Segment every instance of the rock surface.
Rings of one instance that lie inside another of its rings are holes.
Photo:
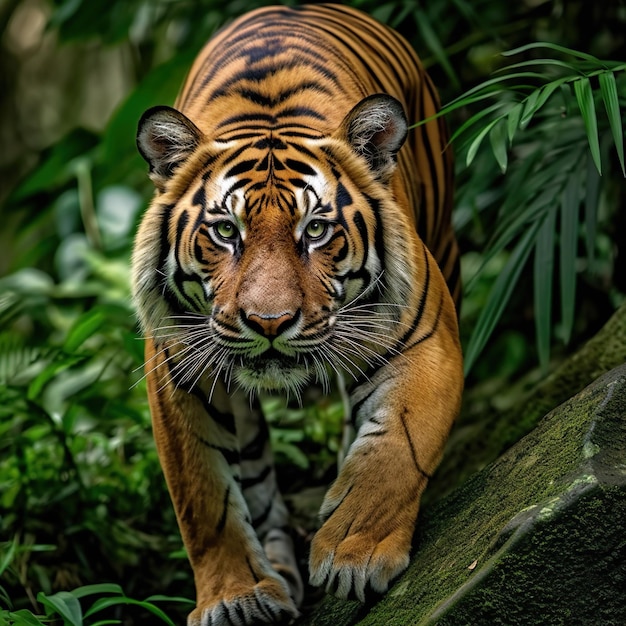
[[[459,423],[454,428],[443,460],[424,497],[426,502],[431,502],[450,492],[473,474],[495,460],[503,452],[531,431],[547,413],[583,389],[603,374],[626,362],[626,305],[622,305],[599,332],[551,373],[537,384],[532,384],[521,394],[508,390],[506,394],[517,398],[514,405],[504,410],[499,410],[492,406],[470,407],[467,401]],[[471,389],[465,399],[472,395]]]
[[[303,623],[312,626],[346,626],[353,623],[365,626],[403,626],[420,625],[473,626],[512,625],[623,626],[626,622],[626,364],[610,371],[547,415],[536,428],[494,463],[474,475],[448,497],[423,513],[418,525],[414,558],[408,570],[379,602],[369,606],[327,598]]]

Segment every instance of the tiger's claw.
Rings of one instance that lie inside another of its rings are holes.
[[[382,594],[388,589],[390,582],[406,569],[409,563],[408,548],[392,534],[379,542],[375,539],[358,533],[353,534],[340,541],[333,540],[333,529],[326,529],[327,523],[318,532],[312,541],[310,563],[310,581],[312,585],[324,587],[327,592],[343,599],[357,599],[364,603],[370,590]]]
[[[258,626],[262,624],[289,624],[299,616],[299,612],[290,597],[281,590],[273,587],[274,581],[261,581],[246,593],[232,597],[223,599],[214,605],[206,606],[198,606],[188,617],[187,626]]]

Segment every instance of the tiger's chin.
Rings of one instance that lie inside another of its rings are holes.
[[[263,391],[282,391],[299,395],[301,390],[310,382],[311,374],[305,367],[286,364],[277,359],[265,360],[261,363],[253,363],[248,366],[239,366],[234,369],[234,378],[237,384],[249,393],[257,393]]]

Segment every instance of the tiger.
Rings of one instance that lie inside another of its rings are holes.
[[[462,400],[463,374],[458,325],[460,294],[459,249],[452,226],[453,161],[435,87],[409,43],[393,30],[348,5],[267,6],[245,14],[217,32],[197,56],[173,106],[150,107],[139,120],[136,141],[156,190],[139,224],[132,254],[132,293],[145,343],[145,376],[155,442],[194,578],[197,604],[188,617],[188,626],[273,624],[298,618],[305,590],[289,527],[289,512],[278,489],[269,436],[259,396],[278,392],[297,400],[311,384],[328,393],[338,379],[344,384],[353,436],[334,481],[326,492],[308,555],[309,583],[341,598],[361,600],[383,593],[407,567],[422,494],[439,461]]]

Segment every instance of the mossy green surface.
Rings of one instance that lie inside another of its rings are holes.
[[[414,558],[409,569],[380,602],[371,607],[327,599],[306,623],[315,626],[358,624],[365,626],[401,626],[434,624],[479,626],[497,624],[572,624],[599,625],[626,624],[626,365],[608,373],[547,416],[533,431],[497,461],[473,476],[444,501],[423,513],[418,525]]]
[[[626,362],[626,305],[622,305],[600,331],[552,373],[523,393],[518,401],[507,410],[497,410],[487,403],[478,414],[467,415],[476,409],[465,410],[453,431],[444,458],[425,494],[425,501],[430,502],[438,498],[441,493],[449,493],[473,474],[495,460],[503,452],[531,431],[547,413],[583,389],[602,375]]]

